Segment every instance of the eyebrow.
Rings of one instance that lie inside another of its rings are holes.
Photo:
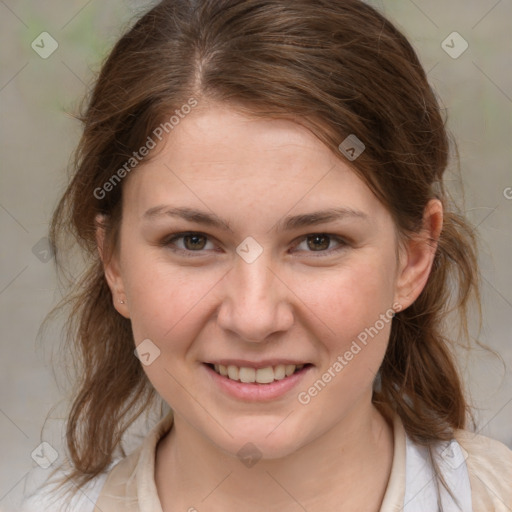
[[[313,212],[286,217],[275,224],[275,229],[283,231],[287,231],[296,230],[301,228],[344,219],[360,219],[365,221],[369,221],[369,216],[364,212],[350,208],[331,208]],[[157,217],[177,217],[192,222],[233,232],[233,230],[228,222],[214,214],[191,208],[185,207],[172,207],[164,205],[160,205],[149,209],[143,215],[143,220],[150,220]]]

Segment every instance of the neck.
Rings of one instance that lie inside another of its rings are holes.
[[[310,512],[325,510],[378,511],[383,498],[391,470],[393,455],[393,436],[391,426],[374,406],[370,404],[356,407],[328,431],[314,441],[283,458],[258,461],[254,466],[247,467],[236,457],[223,451],[206,439],[178,415],[170,432],[158,445],[155,474],[157,487],[164,512],[172,510],[203,510],[214,511],[242,509],[247,512],[266,510],[293,511],[300,510],[299,505]]]

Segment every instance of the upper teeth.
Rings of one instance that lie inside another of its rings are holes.
[[[225,376],[232,380],[240,381],[244,383],[257,383],[264,384],[271,383],[275,380],[281,380],[291,375],[296,371],[302,369],[304,365],[285,364],[280,364],[273,367],[271,366],[257,369],[248,367],[239,367],[232,365],[226,366],[215,363],[214,368],[216,372],[223,376]]]

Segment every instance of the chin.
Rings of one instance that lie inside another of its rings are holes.
[[[284,458],[298,450],[303,445],[308,443],[304,436],[304,431],[302,427],[300,438],[297,434],[297,430],[289,425],[285,427],[282,417],[269,419],[249,417],[250,425],[231,424],[227,429],[229,433],[234,433],[232,438],[225,431],[217,432],[210,437],[205,431],[205,436],[210,438],[221,450],[237,458],[254,457],[268,460]]]

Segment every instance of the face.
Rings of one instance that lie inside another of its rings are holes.
[[[144,341],[150,364],[143,367],[154,387],[175,412],[176,425],[191,428],[228,453],[236,453],[246,442],[253,442],[267,458],[289,454],[334,429],[353,410],[370,407],[372,384],[385,353],[391,326],[392,310],[408,306],[421,289],[420,271],[413,271],[421,259],[428,275],[428,257],[397,257],[397,237],[392,217],[341,156],[334,155],[306,129],[290,121],[248,118],[231,109],[211,104],[190,114],[175,127],[161,151],[146,165],[135,170],[124,185],[123,211],[118,254],[105,268],[118,312],[131,319],[136,346]]]

